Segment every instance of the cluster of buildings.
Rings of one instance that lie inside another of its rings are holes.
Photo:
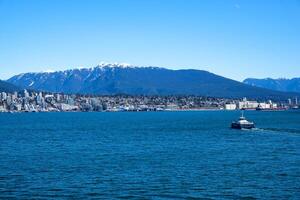
[[[276,103],[269,100],[266,102],[250,101],[245,98],[244,98],[240,101],[235,101],[228,103],[225,104],[225,109],[228,110],[234,110],[238,109],[243,110],[277,110],[294,109],[298,109],[299,107],[297,97],[296,97],[294,102],[290,99],[289,98],[287,103],[280,102],[282,103]]]
[[[235,102],[233,103],[225,104],[225,109],[228,110],[233,110],[237,109],[244,110],[260,110],[258,109],[264,110],[269,109],[267,110],[274,109],[278,109],[278,107],[277,103],[274,103],[270,100],[266,102],[264,102],[250,101],[245,98],[244,97],[242,101]]]
[[[192,96],[130,96],[126,95],[106,96],[94,96],[74,95],[60,94],[56,93],[30,92],[26,90],[20,92],[10,93],[0,92],[0,112],[55,112],[78,111],[156,111],[173,110],[214,109],[218,109],[225,104],[226,100],[222,99],[202,97]]]
[[[26,90],[20,92],[10,93],[0,92],[0,112],[56,112],[79,111],[157,111],[180,110],[218,109],[234,110],[239,109],[277,109],[282,108],[282,105],[279,106],[271,101],[266,102],[248,101],[247,99],[239,100],[193,96],[130,96],[126,95],[106,96],[94,96],[74,95],[60,94],[56,93],[30,92]]]
[[[297,96],[294,100],[296,101],[291,100],[293,99],[288,99],[288,107],[294,109],[299,109],[300,107],[299,102],[298,104],[298,99]]]

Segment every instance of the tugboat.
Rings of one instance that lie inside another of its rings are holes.
[[[231,127],[231,128],[236,129],[250,129],[255,128],[255,124],[253,122],[249,122],[244,116],[243,110],[242,112],[242,116],[238,119],[240,120],[232,122]]]

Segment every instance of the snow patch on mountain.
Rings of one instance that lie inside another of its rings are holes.
[[[46,70],[41,72],[44,73],[51,73],[55,72],[55,70],[49,69]]]
[[[101,62],[96,66],[101,68],[106,67],[114,67],[127,68],[131,68],[129,67],[133,68],[138,66],[134,66],[130,64],[126,63],[113,63]]]
[[[34,85],[34,83],[36,82],[32,81],[31,82],[28,86],[30,87]]]

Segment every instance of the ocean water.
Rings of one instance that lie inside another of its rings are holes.
[[[40,113],[0,114],[0,199],[300,199],[300,111],[265,112],[249,111],[245,113],[247,118],[256,122],[258,129],[247,131],[229,129],[231,121],[239,117],[240,113],[233,111],[201,111],[197,112],[155,112],[119,113]]]

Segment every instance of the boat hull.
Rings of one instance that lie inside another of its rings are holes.
[[[255,125],[251,123],[247,124],[232,123],[231,126],[231,128],[236,129],[250,129],[255,128]]]

